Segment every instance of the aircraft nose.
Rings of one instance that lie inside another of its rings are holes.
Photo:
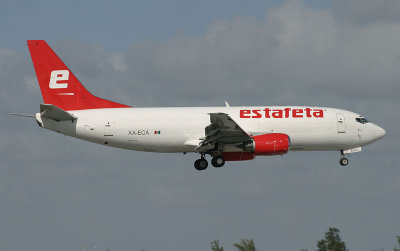
[[[363,133],[359,134],[361,136],[361,140],[364,145],[369,144],[378,140],[384,137],[386,133],[384,129],[372,123],[368,123],[366,127],[361,131]]]
[[[382,128],[376,125],[375,134],[377,138],[376,140],[378,140],[382,138],[386,135],[386,131]]]

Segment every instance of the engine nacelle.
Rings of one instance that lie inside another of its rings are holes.
[[[269,134],[253,136],[251,141],[244,145],[244,150],[253,154],[258,155],[281,155],[287,153],[290,145],[290,139],[288,135],[280,133],[271,133]]]

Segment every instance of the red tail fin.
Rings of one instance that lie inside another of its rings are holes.
[[[47,44],[44,40],[28,40],[27,42],[42,94],[43,98],[45,104],[52,104],[64,110],[80,110],[87,109],[110,108],[123,108],[128,106],[103,99],[95,96],[85,89],[85,88],[75,76]]]

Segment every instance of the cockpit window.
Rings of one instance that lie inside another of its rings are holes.
[[[357,120],[356,121],[362,124],[365,124],[369,122],[366,118],[360,117],[355,119]]]

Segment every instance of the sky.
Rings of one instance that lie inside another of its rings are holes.
[[[349,250],[392,249],[400,232],[400,158],[398,153],[400,136],[398,131],[400,100],[400,1],[349,0],[323,1],[312,0],[262,1],[219,0],[215,1],[152,0],[142,1],[4,1],[0,9],[0,113],[2,117],[0,125],[0,250],[59,250],[107,250],[190,250],[197,251],[210,250],[210,242],[218,238],[227,251],[236,249],[231,245],[243,238],[253,238],[258,250],[315,250],[317,242],[330,227],[338,227]],[[253,105],[299,105],[337,107],[359,113],[387,131],[385,138],[364,148],[362,152],[349,156],[349,167],[340,167],[338,152],[291,152],[283,156],[259,157],[252,161],[227,163],[223,168],[212,168],[199,172],[192,167],[197,155],[144,153],[111,148],[67,137],[39,128],[33,119],[8,116],[9,112],[33,114],[38,111],[42,99],[26,43],[27,39],[45,39],[87,88],[97,96],[138,107],[223,106],[226,99],[232,106]]]

